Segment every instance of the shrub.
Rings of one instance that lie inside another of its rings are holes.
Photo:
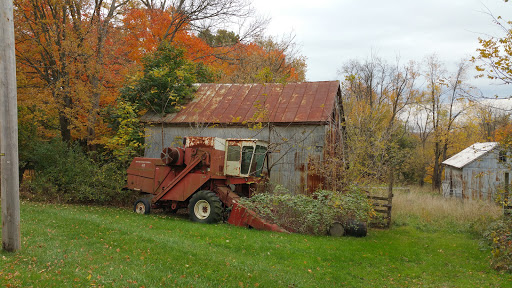
[[[485,238],[491,246],[491,251],[492,255],[491,262],[492,267],[497,270],[502,270],[512,272],[512,219],[506,218],[497,221],[493,223],[489,229],[484,234]]]
[[[352,186],[344,193],[325,190],[317,191],[314,195],[317,197],[323,197],[329,200],[328,205],[333,208],[336,214],[335,220],[343,223],[350,219],[360,222],[366,222],[375,217],[376,215],[372,203],[367,194],[356,186]]]
[[[276,186],[278,187],[269,193],[258,194],[250,198],[244,198],[239,202],[246,207],[254,211],[268,221],[276,224],[290,231],[299,233],[320,235],[325,234],[334,222],[346,223],[350,218],[361,222],[367,222],[374,214],[372,206],[365,193],[355,187],[351,187],[348,192],[343,193],[325,190],[320,190],[314,193],[310,196],[306,195],[292,195],[283,190],[282,186]]]
[[[97,163],[88,158],[86,154],[77,145],[69,147],[60,140],[53,140],[49,142],[42,142],[34,146],[30,160],[35,170],[35,177],[27,184],[32,197],[38,200],[52,201],[63,203],[84,203],[107,204],[118,204],[128,200],[131,196],[131,192],[121,191],[125,183],[125,168],[115,162],[109,163]]]

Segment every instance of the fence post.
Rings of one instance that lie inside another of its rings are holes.
[[[389,181],[388,192],[388,210],[387,227],[390,228],[391,226],[392,203],[393,195],[394,178],[394,174],[392,169],[389,170],[391,170],[390,173],[389,177],[390,177]]]
[[[505,173],[505,183],[504,187],[505,191],[504,190],[503,208],[504,216],[510,216],[512,213],[512,208],[511,203],[509,203],[509,192],[510,187],[509,186],[509,182],[510,178],[509,173]]]

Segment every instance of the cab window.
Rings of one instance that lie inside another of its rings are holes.
[[[251,175],[258,177],[262,175],[261,174],[263,167],[267,150],[267,148],[263,146],[259,145],[257,145],[255,150],[252,167],[251,170]]]
[[[230,145],[229,147],[228,145],[227,157],[227,161],[240,161],[240,146],[238,146]]]
[[[252,158],[254,150],[254,147],[250,146],[243,146],[242,149],[242,155],[241,170],[241,174],[247,174],[249,173],[249,169],[251,165]]]

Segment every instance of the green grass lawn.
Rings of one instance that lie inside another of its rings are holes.
[[[22,250],[14,254],[0,252],[0,283],[2,287],[91,287],[95,286],[116,287],[361,287],[512,287],[512,275],[496,272],[489,267],[488,251],[480,250],[478,238],[468,233],[441,231],[429,231],[406,225],[388,230],[370,230],[366,238],[336,238],[277,233],[245,229],[224,224],[208,225],[192,223],[185,218],[162,214],[138,215],[128,209],[44,204],[23,202],[21,214]]]

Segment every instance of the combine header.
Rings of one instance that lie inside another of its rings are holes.
[[[258,229],[284,232],[288,232],[277,225],[268,223],[259,217],[255,212],[248,209],[237,202],[240,196],[247,197],[251,196],[250,184],[260,181],[268,146],[267,142],[254,139],[224,139],[216,137],[187,137],[183,139],[184,147],[168,147],[163,150],[160,158],[135,158],[128,169],[128,188],[147,195],[137,200],[134,205],[134,212],[141,214],[149,214],[151,209],[162,208],[172,211],[187,207],[191,221],[206,223],[215,223],[222,220],[225,209],[232,208],[227,222],[237,226],[252,227]]]

